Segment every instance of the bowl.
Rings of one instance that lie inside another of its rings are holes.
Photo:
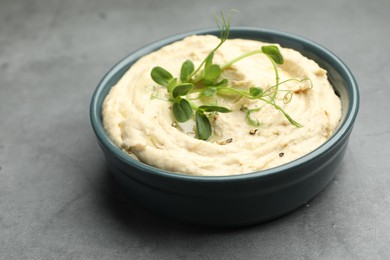
[[[131,157],[115,145],[108,137],[103,127],[101,115],[102,104],[110,89],[139,58],[164,46],[194,34],[206,34],[219,35],[219,30],[211,29],[192,31],[169,37],[146,46],[130,54],[117,64],[106,74],[98,85],[91,100],[90,111],[91,123],[99,144],[103,151],[111,172],[120,185],[126,190],[133,199],[158,214],[183,222],[192,224],[225,227],[249,225],[271,220],[286,214],[302,206],[314,197],[329,184],[336,174],[346,150],[347,145],[359,107],[359,94],[357,84],[351,72],[341,60],[328,50],[320,45],[302,37],[283,32],[267,29],[244,27],[233,27],[230,33],[230,38],[253,39],[273,43],[278,43],[283,47],[291,48],[300,52],[305,56],[317,62],[320,66],[328,71],[328,77],[342,103],[342,118],[337,130],[325,143],[312,152],[296,160],[277,167],[257,172],[232,176],[221,176],[215,177],[193,176],[171,172],[147,165]]]

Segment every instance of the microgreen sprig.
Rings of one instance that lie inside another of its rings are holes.
[[[212,104],[203,104],[198,106],[192,101],[195,99],[200,99],[204,97],[213,97],[219,94],[233,94],[243,98],[262,101],[266,104],[273,106],[276,110],[280,111],[291,124],[297,127],[303,127],[297,122],[276,103],[276,98],[279,91],[279,86],[289,80],[281,82],[279,76],[277,65],[284,64],[284,59],[277,46],[273,45],[267,45],[255,50],[247,52],[221,65],[213,63],[214,54],[229,37],[231,18],[230,14],[226,20],[222,12],[220,16],[215,16],[215,20],[220,32],[220,41],[217,45],[196,68],[191,60],[184,61],[181,67],[179,77],[173,77],[171,73],[159,66],[154,67],[151,72],[151,77],[153,81],[162,86],[166,87],[172,107],[173,115],[176,121],[182,123],[191,119],[195,120],[197,138],[203,140],[208,140],[212,134],[212,129],[210,121],[210,115],[217,113],[228,113],[232,111],[228,108]],[[228,79],[221,78],[222,71],[237,62],[243,59],[256,54],[262,54],[267,56],[273,67],[275,75],[275,85],[265,90],[259,87],[253,86],[246,90],[235,88],[229,84]],[[256,126],[260,125],[259,120],[251,118],[251,114],[260,110],[263,106],[250,109],[246,107],[241,110],[245,110],[245,118],[250,125]],[[286,91],[283,101],[288,104],[292,97],[292,91]],[[195,97],[190,95],[195,93],[199,94]],[[299,79],[289,79],[301,81],[310,79],[297,80]]]

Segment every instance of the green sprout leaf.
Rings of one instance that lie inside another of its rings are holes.
[[[173,89],[176,87],[177,83],[177,78],[172,78],[174,79],[170,80],[169,84],[167,85],[167,89],[168,93],[172,93]]]
[[[217,94],[217,88],[213,86],[209,86],[211,87],[207,87],[204,91],[203,89],[202,95],[208,97],[209,97],[213,96]]]
[[[255,98],[261,96],[263,93],[263,89],[258,87],[251,87],[249,90],[250,95]]]
[[[161,67],[157,66],[152,69],[151,74],[152,79],[158,84],[164,86],[168,86],[169,82],[173,79],[173,77],[168,71]]]
[[[191,75],[194,70],[194,65],[192,61],[188,60],[186,60],[182,65],[180,73],[180,78],[182,82],[189,82],[190,80]]]
[[[205,112],[215,112],[226,113],[231,112],[231,110],[225,107],[217,106],[207,105],[203,105],[199,107],[198,110]]]
[[[214,51],[212,52],[206,57],[205,62],[205,68],[207,68],[213,64],[212,62],[214,54]]]
[[[252,119],[251,115],[252,113],[260,110],[260,108],[255,108],[257,109],[249,109],[245,111],[245,116],[247,121],[249,125],[254,126],[260,126],[260,122],[256,119]]]
[[[220,87],[219,88],[228,86],[228,82],[229,83],[227,79],[223,79],[212,86],[216,87]]]
[[[180,97],[180,99],[174,102],[173,105],[173,112],[175,119],[179,122],[185,122],[189,120],[192,116],[193,112],[191,105],[186,99],[181,99]]]
[[[283,56],[281,54],[277,46],[273,45],[269,45],[267,46],[262,46],[262,52],[265,54],[277,64],[283,64],[284,62]]]
[[[214,14],[214,18],[217,25],[219,29],[220,34],[221,44],[228,39],[230,33],[230,29],[232,13],[234,12],[238,12],[238,10],[234,9],[232,9],[229,13],[227,20],[222,12],[220,12],[220,16]]]
[[[212,130],[210,122],[207,116],[201,111],[197,110],[195,113],[195,119],[198,137],[200,139],[205,141],[209,139],[212,134]]]
[[[173,88],[172,93],[172,97],[174,98],[178,98],[176,97],[187,95],[192,88],[193,88],[193,84],[191,83],[185,83],[180,85],[179,85]]]
[[[213,64],[205,68],[204,72],[204,76],[203,83],[206,85],[210,85],[214,84],[215,80],[221,75],[221,67],[220,69],[219,65]]]

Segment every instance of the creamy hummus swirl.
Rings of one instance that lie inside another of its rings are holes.
[[[105,130],[114,143],[132,156],[147,164],[166,170],[193,175],[208,176],[217,176],[243,174],[275,167],[299,158],[317,148],[327,140],[338,126],[341,116],[341,104],[327,78],[327,73],[315,63],[294,50],[279,47],[285,61],[283,65],[277,65],[281,82],[293,78],[311,80],[297,81],[288,81],[280,86],[276,101],[292,118],[304,126],[299,128],[289,123],[283,114],[272,106],[260,101],[249,100],[232,96],[227,96],[218,99],[218,105],[230,108],[233,112],[216,114],[212,119],[213,135],[209,141],[203,141],[195,138],[192,122],[181,124],[175,122],[165,87],[157,85],[151,78],[150,73],[153,67],[160,66],[168,70],[176,77],[180,74],[181,64],[188,59],[192,60],[196,68],[219,42],[216,36],[191,36],[143,57],[136,62],[110,91],[103,104],[102,114]],[[223,71],[222,76],[228,79],[234,87],[245,89],[255,85],[265,90],[275,84],[275,72],[269,59],[265,55],[259,54],[241,60]],[[214,55],[214,63],[222,64],[246,52],[254,50],[269,44],[251,40],[231,39],[226,41]],[[251,115],[262,124],[254,128],[246,121],[242,106],[262,108]],[[285,104],[282,99],[286,93],[285,89],[293,93],[291,101]]]

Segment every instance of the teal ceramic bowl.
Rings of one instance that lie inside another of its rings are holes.
[[[113,67],[103,78],[97,87],[93,95],[90,108],[90,114],[92,126],[113,175],[121,186],[126,190],[133,199],[158,214],[177,220],[195,224],[218,226],[238,226],[254,224],[277,218],[298,208],[310,200],[326,187],[338,171],[338,167],[342,161],[358,110],[359,104],[358,86],[351,72],[341,60],[325,48],[311,41],[298,36],[271,30],[255,28],[240,27],[231,29],[230,38],[238,38],[251,39],[274,43],[297,50],[307,57],[314,60],[322,67],[328,71],[328,77],[336,92],[341,97],[343,112],[342,119],[337,130],[330,139],[317,149],[310,153],[296,160],[281,166],[266,170],[252,173],[233,176],[219,177],[202,177],[170,172],[147,165],[132,158],[112,143],[106,134],[102,125],[101,112],[102,103],[110,89],[139,58],[166,45],[193,34],[208,34],[219,35],[216,29],[194,31],[181,34],[167,38],[144,47],[129,55]]]

